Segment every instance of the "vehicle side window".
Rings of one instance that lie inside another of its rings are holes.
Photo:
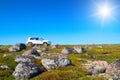
[[[30,38],[30,40],[34,40],[34,38]]]
[[[39,40],[39,38],[36,38],[36,40]]]
[[[30,38],[30,40],[39,40],[39,38]]]

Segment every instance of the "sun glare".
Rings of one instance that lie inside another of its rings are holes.
[[[99,10],[99,15],[105,18],[106,17],[110,16],[111,14],[112,16],[111,12],[111,8],[107,6],[101,6]]]
[[[104,0],[104,2],[100,3],[99,2],[97,3],[95,2],[96,7],[95,5],[96,8],[94,9],[96,9],[93,15],[91,16],[93,16],[100,19],[101,20],[101,24],[104,25],[106,21],[111,20],[111,19],[116,20],[115,16],[114,12],[115,13],[117,8],[119,7],[115,5],[114,7],[114,5],[110,5],[110,1],[109,3],[108,0]]]

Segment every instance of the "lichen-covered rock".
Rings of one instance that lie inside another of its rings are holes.
[[[70,59],[66,59],[62,58],[63,59],[54,58],[52,59],[42,59],[42,61],[41,61],[43,66],[48,70],[52,70],[57,68],[58,67],[71,65],[71,60]]]
[[[84,53],[86,50],[80,46],[74,46],[74,50],[78,51],[76,52],[79,53]]]
[[[32,49],[27,51],[26,51],[21,55],[24,56],[39,56],[39,54],[36,49]]]
[[[61,53],[68,54],[74,54],[78,52],[72,48],[64,48],[61,52]]]
[[[20,50],[26,49],[26,45],[22,43],[17,43],[18,44],[14,45],[20,48]]]
[[[45,54],[48,56],[44,56],[44,59],[43,57],[41,61],[43,66],[48,70],[52,70],[58,68],[56,67],[68,66],[72,64],[71,60],[67,57],[65,56],[67,55],[61,54],[51,54],[53,55]]]
[[[26,49],[26,45],[22,43],[19,43],[9,48],[9,52],[15,52],[20,51],[24,49]]]
[[[26,62],[31,63],[29,62],[34,62],[34,58],[31,56],[18,56],[20,55],[16,56],[15,61],[16,62],[20,63],[21,62]]]
[[[85,64],[85,67],[88,72],[92,75],[99,73],[105,73],[106,70],[108,66],[108,62],[104,61],[96,61],[89,63]]]
[[[15,79],[19,80],[17,79],[21,79],[25,80],[33,77],[41,73],[42,71],[43,73],[43,69],[42,69],[38,67],[33,63],[28,63],[26,62],[22,63],[24,62],[20,63],[16,66],[14,73],[13,71],[13,75],[15,78]]]
[[[9,48],[9,52],[15,52],[20,51],[20,47],[14,46],[13,46]]]
[[[110,64],[109,65],[106,71],[107,74],[111,76],[113,80],[120,80],[120,60],[116,60],[118,61],[113,62]]]
[[[43,69],[37,66],[36,65],[34,62],[33,58],[32,57],[18,56],[17,56],[15,60],[17,63],[18,61],[18,65],[16,67],[14,73],[13,71],[13,76],[14,76],[16,80],[22,80],[20,79],[24,80],[27,80],[35,76],[36,76],[44,71]]]

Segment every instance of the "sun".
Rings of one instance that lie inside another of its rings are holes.
[[[115,15],[113,13],[114,11],[113,6],[112,6],[107,3],[107,5],[105,2],[104,4],[98,5],[97,8],[98,8],[96,13],[97,13],[98,16],[103,20],[105,20],[110,18]]]
[[[102,25],[106,24],[104,23],[110,20],[116,20],[115,15],[116,9],[117,9],[120,7],[115,5],[114,7],[114,5],[110,5],[110,1],[109,3],[108,0],[103,0],[103,2],[99,3],[100,2],[96,3],[98,2],[94,2],[95,4],[94,8],[95,6],[95,10],[93,11],[95,11],[92,16],[93,16],[99,19],[100,20]]]
[[[113,9],[112,11],[112,6],[104,5],[100,5],[98,8],[97,15],[101,20],[101,24],[104,25],[105,21],[106,21],[110,19],[112,19],[110,18],[114,16],[113,12],[115,11]]]
[[[99,15],[102,17],[106,18],[112,15],[111,8],[107,6],[101,6],[99,9]]]

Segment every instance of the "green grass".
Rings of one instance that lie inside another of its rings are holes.
[[[0,80],[14,80],[14,76],[13,78],[12,74],[17,64],[14,60],[16,58],[12,56],[4,57],[4,59],[1,55],[0,57],[0,65],[6,65],[11,69],[2,70],[1,68],[0,73]]]
[[[116,60],[120,59],[120,44],[113,44],[115,45],[111,44],[107,45],[108,44],[100,45],[95,44],[91,45],[80,45],[85,48],[86,48],[87,52],[86,52],[82,54],[69,54],[69,58],[70,58],[73,64],[72,66],[60,67],[55,70],[43,72],[43,73],[31,79],[32,80],[108,80],[104,78],[106,77],[100,76],[98,76],[99,74],[92,76],[90,76],[88,72],[87,72],[82,68],[83,66],[81,65],[87,62],[87,61],[104,60],[110,63]],[[0,80],[14,80],[14,76],[13,78],[12,74],[17,64],[14,60],[15,58],[16,57],[12,56],[3,57],[4,54],[8,54],[8,48],[11,46],[0,46],[0,49],[4,51],[0,53],[0,65],[6,65],[10,67],[10,69],[5,70],[1,70],[0,68]],[[55,49],[51,49],[51,47],[50,46],[46,47],[50,49],[50,50],[46,52],[51,53],[60,53],[64,47],[68,47],[71,48],[76,45],[61,45],[59,48]],[[36,62],[37,66],[44,68],[41,63],[41,60],[37,59],[35,59],[35,64]],[[31,47],[29,46],[27,46],[26,50],[21,51],[19,52],[15,52],[15,54],[19,54],[20,55],[25,51],[31,49]],[[96,56],[96,58],[95,59],[91,58],[90,58],[85,54],[92,54]],[[40,47],[37,48],[39,49],[44,48],[44,46]],[[102,46],[104,48],[99,48],[98,46]],[[87,47],[92,47],[91,49]]]

